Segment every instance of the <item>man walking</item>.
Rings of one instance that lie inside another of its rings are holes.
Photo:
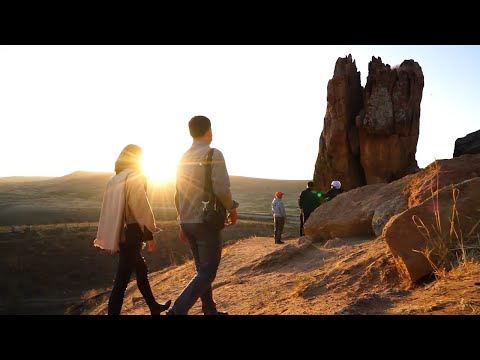
[[[167,315],[186,315],[200,297],[202,304],[202,310],[205,315],[227,315],[227,313],[218,311],[213,299],[212,284],[216,276],[221,257],[222,243],[220,231],[203,222],[203,198],[205,186],[205,164],[212,140],[211,120],[204,116],[195,116],[188,122],[190,134],[193,139],[193,144],[183,155],[177,168],[175,204],[180,223],[180,239],[188,241],[193,256],[196,269],[196,274],[177,299]],[[238,204],[231,197],[229,177],[223,155],[218,149],[214,149],[211,164],[206,164],[211,167],[212,192],[227,211],[226,225],[234,225],[237,220],[237,210]]]

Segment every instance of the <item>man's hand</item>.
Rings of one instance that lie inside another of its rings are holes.
[[[146,241],[147,247],[147,252],[150,253],[151,253],[156,250],[157,246],[156,241],[153,239],[151,240]]]
[[[182,228],[180,228],[179,237],[179,239],[183,242],[188,244],[188,238],[186,234],[185,233]]]
[[[235,225],[237,221],[238,215],[236,210],[232,210],[234,211],[229,212],[225,223],[227,225]]]

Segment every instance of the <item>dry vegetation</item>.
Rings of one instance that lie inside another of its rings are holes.
[[[434,282],[409,289],[402,288],[395,270],[395,266],[384,241],[368,239],[344,239],[343,245],[327,249],[322,244],[298,245],[296,239],[286,240],[286,245],[274,245],[272,237],[253,237],[232,242],[224,248],[218,275],[213,284],[215,298],[219,307],[233,315],[293,314],[477,314],[480,310],[479,287],[475,284],[480,275],[480,267],[470,264],[452,271],[444,278]],[[154,291],[159,300],[175,299],[194,274],[194,265],[190,261],[182,265],[161,270],[152,276]],[[123,310],[124,314],[149,314],[148,309],[133,281],[127,289]],[[100,296],[72,309],[72,313],[95,314],[105,314],[108,296]],[[190,314],[201,315],[200,300],[191,309]]]
[[[412,219],[425,240],[426,244],[426,248],[421,252],[426,258],[434,270],[436,278],[445,277],[448,271],[457,267],[466,268],[469,263],[474,263],[480,261],[480,239],[478,229],[480,220],[464,233],[462,230],[462,219],[459,215],[457,207],[457,203],[460,192],[457,187],[451,185],[452,200],[452,204],[450,208],[446,207],[439,202],[439,176],[437,163],[435,161],[434,165],[436,170],[435,177],[430,180],[430,190],[434,205],[433,207],[435,220],[435,224],[425,224],[423,220],[415,215]],[[447,216],[441,216],[446,213],[450,215]]]
[[[0,286],[3,290],[0,295],[0,314],[56,314],[63,313],[67,307],[81,299],[110,290],[116,270],[117,257],[93,247],[92,242],[96,235],[96,223],[34,225],[30,231],[28,227],[21,228],[21,232],[12,233],[10,227],[0,227]],[[182,264],[191,257],[188,247],[178,239],[178,223],[174,221],[159,221],[164,231],[155,236],[159,246],[156,252],[143,254],[151,271],[157,271],[169,266]],[[235,227],[225,229],[222,235],[225,242],[241,238],[256,236],[271,236],[273,226],[270,221],[254,221],[240,220]],[[296,233],[298,224],[290,224],[285,230]]]
[[[223,230],[223,239],[226,244],[218,275],[213,285],[219,306],[234,314],[480,314],[479,286],[480,270],[479,260],[480,240],[476,234],[478,225],[466,233],[458,232],[460,221],[454,202],[447,225],[439,221],[433,226],[414,219],[429,245],[424,253],[435,267],[436,281],[408,288],[402,282],[392,256],[381,239],[338,239],[324,243],[297,245],[298,221],[297,197],[306,185],[303,181],[276,181],[233,177],[232,186],[235,197],[241,204],[240,219],[236,226]],[[96,177],[79,193],[75,188],[86,182],[90,174],[73,174],[67,177],[68,186],[56,179],[20,183],[0,182],[0,219],[4,222],[8,213],[19,221],[0,227],[0,286],[3,290],[0,296],[0,314],[61,314],[68,308],[68,313],[104,314],[116,267],[117,258],[93,247],[92,242],[96,234],[96,222],[88,222],[90,218],[97,220],[103,189],[108,174]],[[162,190],[152,189],[150,195],[159,224],[165,231],[155,236],[159,245],[157,252],[144,255],[153,274],[151,278],[155,293],[159,299],[175,299],[193,275],[194,269],[187,246],[178,240],[178,227],[171,201],[171,190],[167,187]],[[286,245],[274,245],[272,237],[272,223],[269,212],[273,191],[282,190],[290,220],[286,227]],[[124,312],[130,314],[148,314],[147,308],[133,281],[127,291]],[[45,218],[55,222],[61,219],[76,219],[77,223],[34,225]],[[35,224],[30,227],[22,226],[19,232],[11,232],[13,224]],[[200,314],[198,302],[190,313]],[[459,195],[453,190],[454,199]]]

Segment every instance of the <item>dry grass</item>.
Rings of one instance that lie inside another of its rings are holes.
[[[393,261],[398,274],[399,282],[399,284],[402,288],[407,289],[411,288],[413,284],[412,284],[410,276],[407,268],[404,262],[397,257],[393,257]],[[382,273],[381,276],[382,281],[387,278],[388,273]]]
[[[426,248],[418,252],[425,256],[434,270],[434,273],[437,278],[442,277],[450,270],[459,266],[465,265],[480,258],[480,237],[474,232],[480,223],[480,219],[465,235],[462,231],[461,220],[457,208],[457,201],[460,194],[459,189],[452,185],[452,205],[451,209],[447,209],[449,214],[447,222],[441,217],[442,210],[439,201],[439,175],[437,162],[435,162],[436,177],[431,180],[430,188],[434,205],[435,224],[426,224],[418,216],[414,215],[412,219],[426,242]]]
[[[299,275],[295,280],[295,287],[291,294],[296,296],[303,297],[306,291],[317,282],[317,279],[313,276],[309,274],[302,274],[304,275]]]

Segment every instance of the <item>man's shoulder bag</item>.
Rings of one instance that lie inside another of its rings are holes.
[[[225,226],[226,216],[227,218],[226,210],[224,207],[214,194],[213,192],[212,179],[211,180],[213,162],[212,161],[213,154],[214,148],[209,150],[206,160],[203,165],[205,168],[205,177],[204,192],[202,201],[203,205],[203,221],[214,230],[218,231],[222,230]]]

